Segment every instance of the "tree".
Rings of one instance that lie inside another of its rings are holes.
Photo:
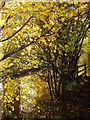
[[[90,32],[87,34],[89,34],[88,37],[88,76],[90,76],[90,62],[89,64],[90,56],[90,46],[89,48],[90,44]]]
[[[3,14],[3,19],[7,19],[4,21],[7,21],[3,28],[4,32],[3,38],[1,40],[3,47],[4,54],[0,61],[1,61],[4,66],[3,67],[2,71],[3,75],[7,77],[7,79],[11,79],[16,80],[16,78],[19,78],[28,75],[32,74],[36,74],[42,77],[42,79],[44,75],[45,79],[44,80],[48,82],[49,89],[51,97],[54,100],[60,98],[61,95],[65,88],[65,82],[67,82],[75,76],[75,69],[79,59],[80,55],[81,48],[88,29],[88,24],[90,15],[89,10],[89,3],[75,3],[71,2],[65,3],[55,3],[51,2],[47,3],[31,3],[33,2],[21,3],[13,4],[13,2],[9,2],[11,3],[6,3],[6,5],[3,9],[4,11],[7,10],[7,14]],[[27,17],[27,22],[26,20]]]

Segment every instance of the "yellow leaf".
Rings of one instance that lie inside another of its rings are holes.
[[[78,20],[78,17],[75,17],[75,20]]]
[[[45,20],[44,16],[40,16],[40,18],[42,21],[46,21]]]
[[[3,109],[1,112],[2,113],[4,113]]]
[[[67,7],[69,5],[65,4],[64,3],[64,7]]]
[[[4,99],[4,103],[6,103],[6,99]]]
[[[0,26],[3,26],[5,24],[5,20],[0,19]]]
[[[53,25],[54,25],[54,24],[53,20],[50,20],[50,24]]]
[[[40,110],[38,110],[38,113],[40,113]]]
[[[19,97],[17,95],[16,100],[17,101],[19,101]]]
[[[12,107],[12,111],[14,111],[14,107]]]
[[[56,53],[56,49],[55,48],[54,53]]]
[[[65,18],[61,18],[61,21],[64,22]]]

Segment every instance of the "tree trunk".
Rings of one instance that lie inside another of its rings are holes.
[[[88,72],[87,73],[89,77],[90,75],[90,33],[89,31],[88,40],[88,64],[87,62],[88,66]]]

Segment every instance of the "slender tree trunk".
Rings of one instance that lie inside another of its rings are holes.
[[[50,80],[50,73],[48,71],[48,84],[50,93],[51,99],[52,100],[53,100],[53,96],[51,87]]]
[[[89,31],[88,40],[88,64],[87,62],[88,66],[88,73],[87,71],[89,77],[90,75],[90,33]]]
[[[88,76],[90,76],[90,53],[88,53]]]

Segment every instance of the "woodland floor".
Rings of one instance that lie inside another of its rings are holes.
[[[45,120],[90,120],[90,77],[86,77],[88,78],[80,84],[75,87],[74,90],[67,93],[66,94],[65,98],[64,96],[64,101],[60,102],[59,100],[59,102],[57,101],[54,103],[53,103],[49,101],[48,100],[46,104],[48,109],[45,110],[45,107],[43,112],[43,108],[42,111],[39,115],[38,113],[38,116],[33,119],[36,120],[40,120],[45,118]],[[30,120],[34,120],[32,119],[27,119]],[[24,120],[26,120],[25,118]],[[44,117],[45,116],[47,117]]]
[[[84,81],[83,83],[78,85],[76,89],[75,89],[71,92],[70,92],[66,98],[65,103],[65,108],[67,111],[71,111],[72,115],[72,120],[90,120],[90,77],[87,77],[86,82]],[[68,119],[69,118],[65,119],[68,120]]]
[[[76,86],[74,89],[66,93],[62,102],[58,101],[57,101],[54,103],[53,103],[49,101],[46,102],[48,103],[44,103],[47,105],[47,110],[43,112],[43,110],[41,113],[39,117],[38,115],[38,119],[37,116],[35,120],[40,120],[44,118],[42,117],[41,116],[45,116],[43,115],[47,116],[45,118],[45,120],[90,120],[90,77],[86,77],[88,78],[81,83],[77,85]]]

